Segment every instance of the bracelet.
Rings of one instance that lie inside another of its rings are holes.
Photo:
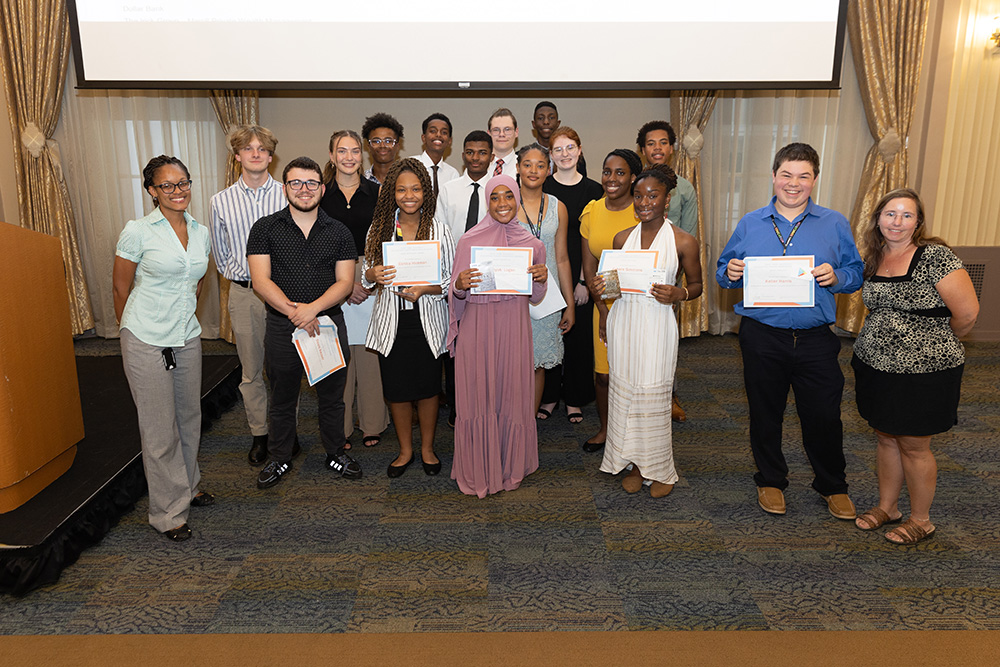
[[[689,296],[689,292],[687,287],[682,287],[683,290],[684,288],[685,294],[685,299],[684,297],[683,301],[688,301],[690,297]]]

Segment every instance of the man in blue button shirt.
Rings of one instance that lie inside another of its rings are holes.
[[[826,499],[830,513],[838,519],[854,520],[856,512],[847,492],[840,408],[844,379],[838,360],[841,343],[829,327],[835,320],[835,293],[852,293],[861,286],[863,266],[847,219],[838,212],[815,205],[810,196],[819,173],[819,154],[809,144],[793,143],[777,151],[772,167],[774,195],[769,205],[744,215],[718,260],[716,279],[722,288],[743,288],[744,259],[751,256],[814,255],[815,305],[811,307],[746,307],[742,301],[734,309],[742,318],[739,335],[749,409],[751,447],[758,470],[754,477],[761,509],[772,514],[786,513],[783,491],[788,485],[788,468],[782,452],[782,425],[789,387],[795,391],[796,408],[801,421],[803,445],[815,474],[812,487]]]

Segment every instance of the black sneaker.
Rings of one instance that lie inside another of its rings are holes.
[[[358,462],[348,455],[344,449],[340,447],[335,454],[327,456],[325,466],[332,471],[338,472],[344,477],[350,479],[358,479],[362,477],[362,470]]]
[[[280,480],[282,476],[290,470],[291,466],[290,462],[288,463],[280,464],[275,461],[271,460],[264,467],[259,474],[256,486],[260,489],[265,489],[275,486]]]

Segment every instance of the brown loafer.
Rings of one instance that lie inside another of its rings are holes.
[[[775,487],[757,487],[758,499],[759,506],[767,513],[778,515],[784,515],[786,512],[786,507],[783,492],[779,489]]]
[[[838,519],[845,520],[854,520],[857,516],[855,506],[846,493],[841,493],[828,496],[823,496],[827,503],[830,514]]]

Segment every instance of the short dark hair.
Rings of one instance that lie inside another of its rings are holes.
[[[537,103],[532,114],[537,113],[539,109],[547,107],[552,108],[558,116],[558,110],[555,104],[550,101],[544,100]]]
[[[647,134],[650,132],[660,130],[667,132],[669,141],[671,145],[676,144],[676,134],[669,122],[662,120],[654,120],[646,123],[640,127],[637,135],[636,144],[641,148],[645,143]]]
[[[305,156],[301,156],[290,161],[284,168],[282,175],[282,183],[287,182],[287,176],[290,170],[295,169],[302,169],[311,171],[315,171],[318,176],[318,180],[322,181],[322,171],[320,167],[315,161],[310,158]]]
[[[397,140],[403,139],[403,127],[400,122],[391,115],[383,112],[378,112],[366,118],[362,128],[362,138],[367,141],[373,131],[379,128],[387,128],[393,131],[396,135]]]
[[[488,132],[481,130],[473,130],[464,138],[463,146],[470,142],[483,142],[487,143],[492,151],[493,147],[493,141],[491,136]]]
[[[188,169],[181,160],[172,156],[160,155],[151,159],[144,168],[142,172],[143,176],[143,186],[145,190],[155,185],[154,180],[156,171],[160,168],[167,165],[175,165],[184,171],[186,180],[190,180],[190,174]]]
[[[437,112],[430,115],[423,120],[421,130],[422,128],[422,135],[426,133],[430,122],[436,120],[444,121],[447,125],[450,134],[453,134],[453,127],[452,123],[448,117],[442,113]],[[400,138],[402,135],[400,132]]]
[[[672,168],[664,164],[654,165],[649,167],[638,175],[632,185],[633,194],[636,185],[642,180],[646,178],[652,178],[657,180],[665,186],[668,194],[677,186],[677,178],[676,174]]]
[[[818,154],[811,145],[804,143],[797,142],[789,144],[782,148],[776,153],[772,167],[772,173],[775,174],[783,163],[790,161],[805,161],[811,164],[814,172],[813,176],[818,178],[820,170],[820,162]]]

